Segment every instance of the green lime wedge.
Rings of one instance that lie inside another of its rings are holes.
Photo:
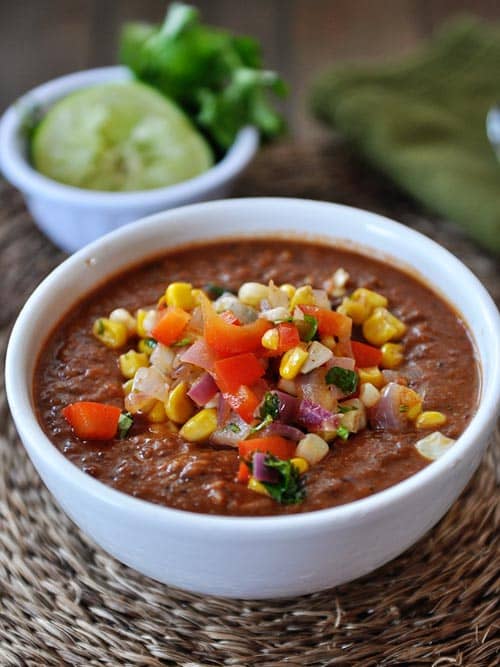
[[[37,128],[32,141],[32,159],[34,167],[44,175],[62,183],[82,188],[106,191],[128,191],[152,189],[171,185],[199,175],[213,165],[213,156],[209,145],[179,108],[167,98],[146,85],[136,82],[124,82],[99,85],[76,92],[59,101],[50,109]]]

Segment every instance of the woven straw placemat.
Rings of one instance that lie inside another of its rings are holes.
[[[294,666],[331,665],[457,665],[487,667],[500,664],[499,611],[499,557],[498,448],[492,447],[468,488],[436,528],[402,556],[367,577],[332,590],[295,599],[263,602],[231,601],[193,595],[153,582],[109,557],[73,525],[50,496],[28,460],[9,419],[2,385],[0,389],[0,665],[129,665],[134,666],[181,665],[185,667],[224,665]],[[239,183],[236,194],[294,196],[341,201],[388,214],[432,236],[465,261],[499,300],[498,264],[459,234],[452,225],[433,220],[339,145],[320,148],[284,145],[266,149]],[[17,193],[0,183],[0,350],[3,355],[11,321],[32,289],[63,257],[35,228]]]

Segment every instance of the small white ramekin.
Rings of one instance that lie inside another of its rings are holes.
[[[35,109],[47,110],[56,101],[76,90],[97,84],[127,80],[131,78],[130,71],[124,67],[117,66],[82,71],[55,79],[31,90],[6,110],[0,121],[0,168],[6,179],[21,191],[36,223],[53,242],[65,251],[72,252],[116,228],[153,213],[186,204],[219,198],[228,195],[234,181],[255,155],[260,140],[256,128],[248,127],[241,130],[232,146],[220,161],[201,175],[175,185],[151,190],[120,193],[114,193],[86,190],[62,184],[46,177],[35,170],[28,161],[28,149],[24,127],[27,116]]]
[[[53,271],[31,295],[14,326],[6,358],[6,386],[10,408],[22,441],[45,484],[75,523],[113,556],[151,577],[178,587],[207,594],[244,598],[280,597],[309,593],[352,580],[377,568],[412,545],[440,519],[465,486],[481,460],[498,413],[500,398],[500,320],[497,308],[482,285],[466,267],[443,248],[421,234],[375,214],[339,205],[294,199],[260,198],[238,199],[198,204],[159,214],[116,231],[78,252]],[[437,289],[462,314],[472,333],[482,376],[477,412],[461,437],[444,456],[410,478],[375,495],[339,507],[289,516],[244,518],[196,514],[155,505],[124,494],[105,485],[78,469],[54,446],[38,424],[33,402],[32,385],[36,360],[46,337],[65,313],[79,299],[119,271],[159,253],[189,243],[220,238],[248,239],[266,236],[317,240],[361,251],[412,271]]]

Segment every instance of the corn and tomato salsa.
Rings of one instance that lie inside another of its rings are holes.
[[[472,413],[477,392],[477,367],[465,327],[450,307],[414,278],[375,260],[325,246],[295,242],[259,241],[218,244],[181,250],[121,275],[74,307],[50,338],[39,361],[35,389],[41,422],[58,447],[83,470],[128,493],[181,509],[224,514],[272,514],[318,509],[360,498],[402,480],[445,452],[465,426]]]

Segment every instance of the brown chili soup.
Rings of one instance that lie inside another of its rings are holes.
[[[119,355],[136,346],[136,341],[119,350],[107,348],[92,333],[94,322],[119,307],[131,311],[157,303],[169,282],[186,281],[199,288],[211,282],[236,293],[247,280],[267,283],[322,286],[340,266],[348,273],[347,295],[360,286],[386,296],[392,313],[407,326],[400,343],[404,346],[404,361],[396,371],[407,379],[408,386],[423,397],[423,409],[444,412],[447,422],[438,429],[445,436],[455,439],[464,431],[474,412],[478,395],[479,373],[469,337],[461,319],[442,299],[414,278],[382,262],[330,246],[275,240],[225,242],[181,249],[120,274],[84,298],[59,323],[43,347],[35,372],[34,393],[40,424],[55,446],[80,469],[117,490],[152,502],[193,512],[251,516],[306,512],[335,506],[371,495],[401,481],[428,465],[414,446],[426,433],[409,420],[401,430],[380,430],[369,425],[345,439],[333,439],[328,454],[302,476],[304,495],[301,502],[284,504],[252,490],[236,479],[240,462],[237,447],[215,445],[211,441],[187,442],[166,419],[153,423],[139,412],[126,438],[103,441],[79,439],[61,412],[67,406],[83,400],[124,407],[124,380],[118,361]],[[363,340],[359,327],[354,326],[352,340]],[[333,309],[342,301],[340,297],[331,296]]]

